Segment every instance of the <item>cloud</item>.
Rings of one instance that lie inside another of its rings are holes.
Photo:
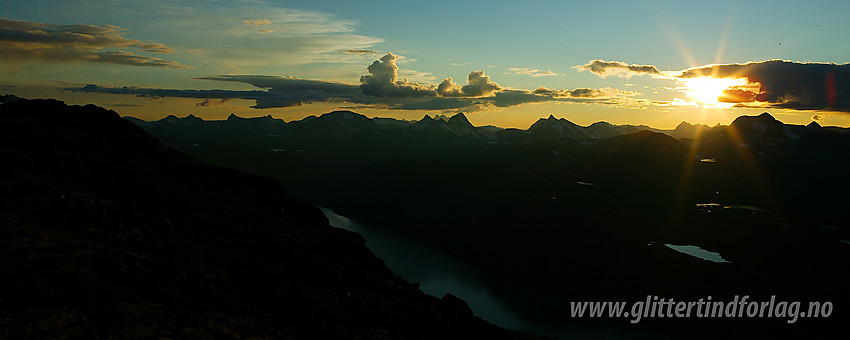
[[[126,48],[134,48],[147,52],[167,54],[174,50],[160,43],[148,43],[133,39],[128,39],[121,36],[124,29],[118,26],[106,25],[101,26],[80,24],[72,25],[57,25],[0,18],[0,42],[3,46],[0,50],[1,60],[21,62],[36,60],[59,61],[80,61],[97,62],[146,67],[189,68],[175,61],[167,61],[159,58],[143,56],[121,49]]]
[[[258,33],[263,34],[273,33],[274,31],[272,30],[264,29],[261,29],[257,30]]]
[[[440,96],[445,97],[459,97],[463,95],[461,88],[458,84],[454,83],[452,78],[450,77],[443,80],[437,87],[437,92]]]
[[[633,96],[639,93],[632,91],[625,91],[608,87],[599,89],[579,88],[572,90],[560,90],[550,89],[543,87],[539,87],[532,92],[539,95],[547,95],[556,98],[608,98],[618,96]]]
[[[66,88],[70,91],[130,95],[149,98],[161,98],[166,97],[203,99],[195,106],[204,107],[220,104],[232,99],[254,100],[256,109],[292,107],[317,102],[347,102],[367,105],[371,107],[398,110],[462,110],[468,112],[476,111],[491,107],[505,107],[537,102],[587,102],[612,103],[614,99],[637,94],[631,91],[623,91],[609,88],[597,89],[580,88],[571,90],[558,90],[541,87],[533,91],[527,90],[505,89],[485,75],[484,71],[471,71],[467,78],[467,84],[462,86],[453,82],[452,78],[447,78],[437,86],[429,86],[398,79],[399,70],[395,62],[399,56],[388,53],[367,67],[369,74],[362,76],[359,85],[335,82],[287,77],[259,75],[221,75],[195,78],[199,80],[222,81],[249,84],[263,90],[190,90],[129,87],[106,87],[91,84]]]
[[[628,96],[638,95],[632,91],[625,91],[609,88],[594,89],[584,88],[579,88],[571,90],[565,90],[549,89],[544,87],[540,87],[532,91],[524,90],[506,90],[496,93],[493,100],[493,104],[498,107],[505,107],[538,102],[600,102],[609,103],[611,99],[616,99]]]
[[[198,103],[194,106],[202,107],[206,107],[220,105],[230,100],[230,98],[223,98],[219,100],[209,99],[211,98],[206,98],[201,102]]]
[[[96,62],[102,62],[125,65],[148,67],[181,68],[187,68],[187,66],[182,65],[175,61],[168,61],[154,57],[146,57],[137,55],[126,51],[118,50],[116,51],[94,52],[85,60]]]
[[[586,64],[573,67],[581,71],[589,71],[601,77],[615,76],[628,78],[635,75],[649,74],[654,77],[682,81],[691,78],[701,77],[747,79],[747,84],[728,87],[717,99],[721,102],[732,103],[739,107],[778,108],[800,110],[816,110],[850,112],[850,64],[799,62],[780,60],[771,60],[754,62],[704,65],[679,71],[660,71],[653,65],[632,65],[617,61],[608,62],[601,60],[593,60]]]
[[[577,65],[572,68],[582,71],[589,71],[603,78],[610,76],[629,78],[636,75],[650,74],[648,75],[661,75],[661,73],[654,65],[640,65],[634,64],[630,65],[626,63],[618,61],[613,61],[609,62],[597,59],[598,60],[593,60],[584,65]]]
[[[490,80],[489,76],[486,76],[483,71],[472,71],[467,78],[467,85],[461,86],[453,82],[451,77],[444,79],[437,87],[437,94],[443,97],[477,97],[490,96],[502,89],[498,84]]]
[[[722,97],[723,101],[737,103],[741,106],[769,107],[802,110],[828,110],[850,112],[850,64],[812,63],[804,63],[780,60],[759,61],[740,64],[728,64],[708,65],[682,70],[678,78],[687,78],[707,76],[719,78],[747,78],[748,82],[747,86],[728,89]]]
[[[359,55],[366,54],[377,54],[381,52],[373,50],[367,49],[342,49],[337,51],[342,53],[357,54],[361,54]]]
[[[221,75],[197,78],[201,80],[207,80],[237,82],[249,84],[259,88],[265,88],[272,92],[288,92],[290,93],[315,91],[328,94],[331,96],[346,97],[355,96],[360,93],[358,86],[344,83],[304,79],[292,77],[266,76],[264,75]]]
[[[267,25],[272,23],[268,20],[262,19],[250,19],[242,21],[246,24],[251,25]]]
[[[132,19],[127,24],[144,25],[146,35],[181,39],[180,58],[186,49],[199,51],[186,58],[200,65],[208,64],[206,69],[217,74],[253,74],[266,67],[278,68],[317,63],[361,64],[365,61],[362,55],[338,53],[339,50],[354,49],[369,49],[384,39],[357,33],[360,21],[324,12],[280,7],[287,5],[278,1],[237,0],[217,1],[203,5],[193,1],[124,1],[92,2],[91,6],[107,11],[119,13],[132,13]],[[260,29],[274,32],[262,34]],[[125,50],[136,51],[128,48],[120,48]]]
[[[361,82],[360,89],[363,94],[378,97],[428,97],[436,95],[433,87],[429,87],[410,82],[405,78],[398,80],[398,67],[396,63],[399,57],[389,52],[378,60],[374,61],[367,69],[370,74],[361,76],[360,81]]]
[[[199,79],[247,83],[267,90],[197,90],[163,89],[132,87],[107,87],[90,84],[82,87],[67,88],[67,90],[78,92],[132,95],[145,98],[161,98],[165,97],[180,98],[192,98],[205,99],[196,106],[207,106],[216,103],[210,99],[220,99],[219,104],[231,99],[239,99],[254,100],[256,104],[250,107],[258,109],[293,107],[316,102],[343,101],[348,100],[356,102],[368,103],[372,102],[360,94],[358,86],[340,83],[301,79],[290,77],[282,77],[247,75],[238,75],[234,76],[219,76],[199,78]]]
[[[516,74],[522,74],[529,75],[533,77],[550,76],[557,76],[558,74],[550,70],[544,71],[539,69],[523,68],[509,68],[508,70]]]
[[[463,86],[461,90],[464,95],[475,97],[480,96],[487,96],[502,88],[496,83],[491,81],[489,76],[485,75],[483,70],[479,71],[474,71],[469,74],[467,78],[468,84]]]

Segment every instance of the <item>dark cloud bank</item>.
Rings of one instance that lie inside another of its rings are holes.
[[[125,48],[137,49],[147,52],[166,54],[173,52],[172,48],[159,43],[147,43],[132,39],[128,39],[121,36],[123,29],[117,26],[107,25],[100,26],[79,24],[73,25],[56,25],[0,18],[0,56],[6,61],[21,62],[35,60],[62,61],[83,61],[147,67],[176,68],[189,68],[175,61],[169,61],[154,57],[144,56],[120,49]]]
[[[757,90],[731,88],[721,97],[723,101],[747,105],[803,110],[828,110],[850,112],[850,64],[802,63],[779,60],[769,60],[769,61],[734,64],[710,65],[682,71],[681,78],[705,76],[724,77],[746,77],[751,84],[758,84]]]
[[[734,103],[741,107],[778,108],[801,110],[816,110],[850,112],[850,64],[816,63],[805,63],[780,60],[773,60],[735,64],[722,64],[701,66],[680,71],[660,71],[653,65],[632,65],[617,61],[593,60],[584,65],[574,66],[581,71],[588,71],[604,78],[608,76],[630,77],[637,75],[649,75],[662,78],[681,80],[696,77],[737,78],[747,77],[749,85],[728,88],[718,100],[725,102]]]

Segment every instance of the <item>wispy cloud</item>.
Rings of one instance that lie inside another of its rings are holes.
[[[342,49],[337,51],[342,53],[357,54],[362,55],[367,54],[377,54],[381,53],[381,52],[369,49]]]
[[[550,70],[544,71],[539,69],[525,68],[509,68],[510,73],[506,74],[522,74],[529,75],[533,77],[550,76],[556,76],[559,74]]]
[[[122,49],[132,48],[148,52],[166,54],[173,52],[172,48],[160,43],[152,43],[121,37],[124,29],[118,26],[106,25],[101,26],[80,24],[72,25],[58,25],[0,18],[0,42],[3,46],[0,50],[3,62],[25,62],[38,60],[49,61],[83,61],[147,67],[180,68],[189,68],[175,61],[168,61],[155,57],[143,56]]]
[[[178,42],[186,50],[200,50],[185,58],[216,72],[233,74],[258,72],[265,68],[282,68],[315,63],[364,63],[369,56],[365,54],[338,53],[342,50],[366,50],[383,41],[380,37],[357,34],[359,21],[324,12],[280,7],[280,2],[248,0],[232,0],[228,1],[201,1],[195,2],[181,1],[111,2],[100,9],[126,13],[137,13],[126,25],[144,25],[146,33],[152,36],[160,36],[174,43]]]

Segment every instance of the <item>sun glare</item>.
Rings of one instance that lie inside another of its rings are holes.
[[[734,87],[743,86],[748,84],[747,78],[724,78],[698,77],[696,78],[689,78],[684,80],[684,93],[695,102],[699,104],[710,106],[727,108],[733,105],[729,103],[721,103],[718,99],[723,95],[723,91]]]

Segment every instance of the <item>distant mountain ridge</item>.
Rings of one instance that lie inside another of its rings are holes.
[[[383,131],[405,131],[409,133],[437,134],[446,137],[473,138],[490,141],[525,143],[566,138],[577,139],[595,139],[606,138],[639,132],[644,130],[666,134],[675,138],[692,138],[723,126],[719,125],[712,127],[700,124],[693,124],[683,121],[675,129],[669,130],[653,128],[645,125],[617,125],[602,121],[586,126],[576,124],[564,118],[557,118],[551,115],[547,118],[540,118],[527,129],[508,129],[492,126],[473,126],[464,113],[458,113],[450,117],[443,115],[432,117],[427,115],[418,121],[410,121],[381,117],[369,118],[361,114],[350,111],[334,111],[318,116],[310,116],[300,120],[288,122],[268,116],[253,118],[243,118],[232,114],[225,120],[204,120],[191,114],[182,118],[171,115],[156,121],[145,121],[131,117],[124,117],[143,127],[158,129],[172,127],[186,128],[195,127],[209,133],[244,133],[249,132],[271,135],[291,135],[306,138],[331,138],[348,137],[361,133],[373,133]],[[785,126],[785,131],[796,136],[807,133],[803,126],[783,124],[764,112],[770,119],[760,118],[759,128],[767,128],[777,122]],[[750,120],[749,116],[741,116],[739,125]],[[847,129],[830,127],[831,131],[841,131]],[[820,126],[815,121],[808,126]]]

